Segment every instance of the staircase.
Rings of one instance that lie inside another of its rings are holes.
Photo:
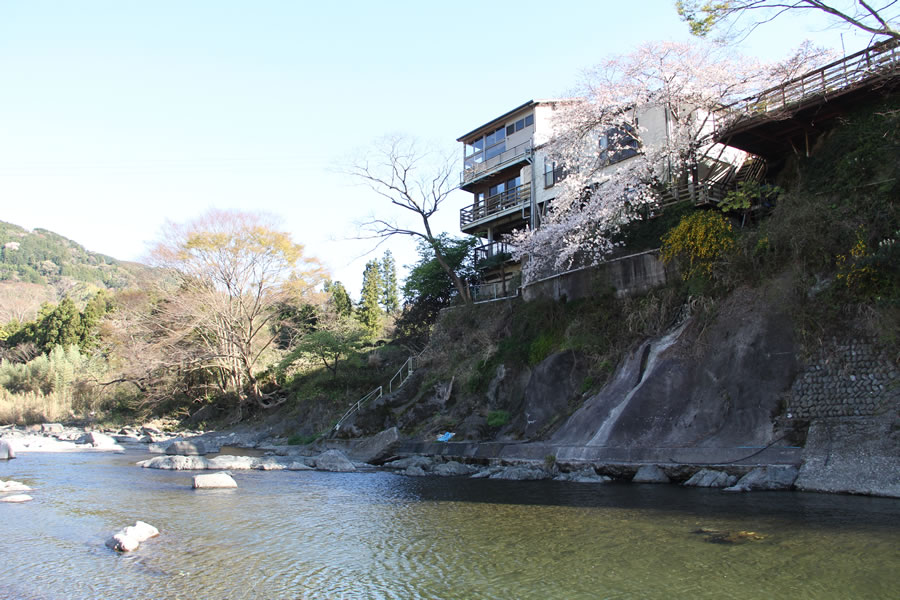
[[[358,412],[369,403],[383,396],[383,390],[384,386],[378,386],[349,407],[349,408],[335,425],[331,432],[332,436],[336,435],[343,423],[351,416]],[[407,381],[414,371],[415,364],[418,360],[419,355],[408,357],[388,383],[388,392],[389,394],[398,389]]]

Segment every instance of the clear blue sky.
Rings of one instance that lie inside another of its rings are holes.
[[[387,209],[381,200],[337,171],[346,158],[386,133],[406,133],[452,147],[459,135],[530,99],[561,97],[576,84],[581,71],[611,54],[625,53],[646,39],[688,39],[670,0],[597,1],[311,2],[280,0],[0,0],[0,220],[53,230],[93,250],[127,260],[139,260],[166,220],[186,221],[212,207],[271,212],[283,218],[283,225],[358,296],[362,270],[371,242],[349,241],[367,215]],[[759,30],[744,43],[746,53],[765,59],[780,58],[807,37],[841,51],[840,29],[823,30],[822,19],[782,19]],[[437,227],[458,234],[458,211],[470,198],[458,191],[446,205]],[[414,261],[413,243],[396,239],[377,251],[390,247],[401,265]],[[844,32],[848,52],[865,45],[866,39]]]

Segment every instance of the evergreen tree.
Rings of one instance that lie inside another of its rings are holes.
[[[381,304],[384,310],[388,314],[394,314],[399,308],[399,290],[396,271],[396,263],[390,250],[386,250],[381,262],[382,290]]]
[[[382,294],[383,286],[379,261],[375,259],[367,263],[363,275],[363,281],[360,304],[357,310],[357,318],[364,326],[372,337],[378,336],[379,331],[380,319],[382,312],[379,304]]]
[[[324,286],[324,291],[329,294],[329,300],[336,314],[342,317],[349,317],[352,312],[352,301],[346,289],[340,281],[327,281]]]

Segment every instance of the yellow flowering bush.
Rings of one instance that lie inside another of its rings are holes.
[[[687,281],[699,277],[712,280],[716,269],[735,248],[734,232],[729,220],[717,211],[698,211],[685,217],[662,238],[661,257],[665,264],[676,263],[680,268],[683,279]]]

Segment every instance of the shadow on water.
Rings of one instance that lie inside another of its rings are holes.
[[[782,519],[806,523],[813,526],[836,527],[843,525],[857,529],[870,527],[883,531],[887,528],[900,534],[900,503],[897,499],[781,491],[773,492],[728,493],[718,489],[701,489],[659,484],[634,484],[623,482],[592,484],[546,481],[500,481],[485,479],[474,480],[465,478],[415,478],[393,475],[397,491],[423,502],[465,502],[535,506],[562,506],[586,508],[618,508],[665,513],[676,513],[728,518],[753,518]]]

